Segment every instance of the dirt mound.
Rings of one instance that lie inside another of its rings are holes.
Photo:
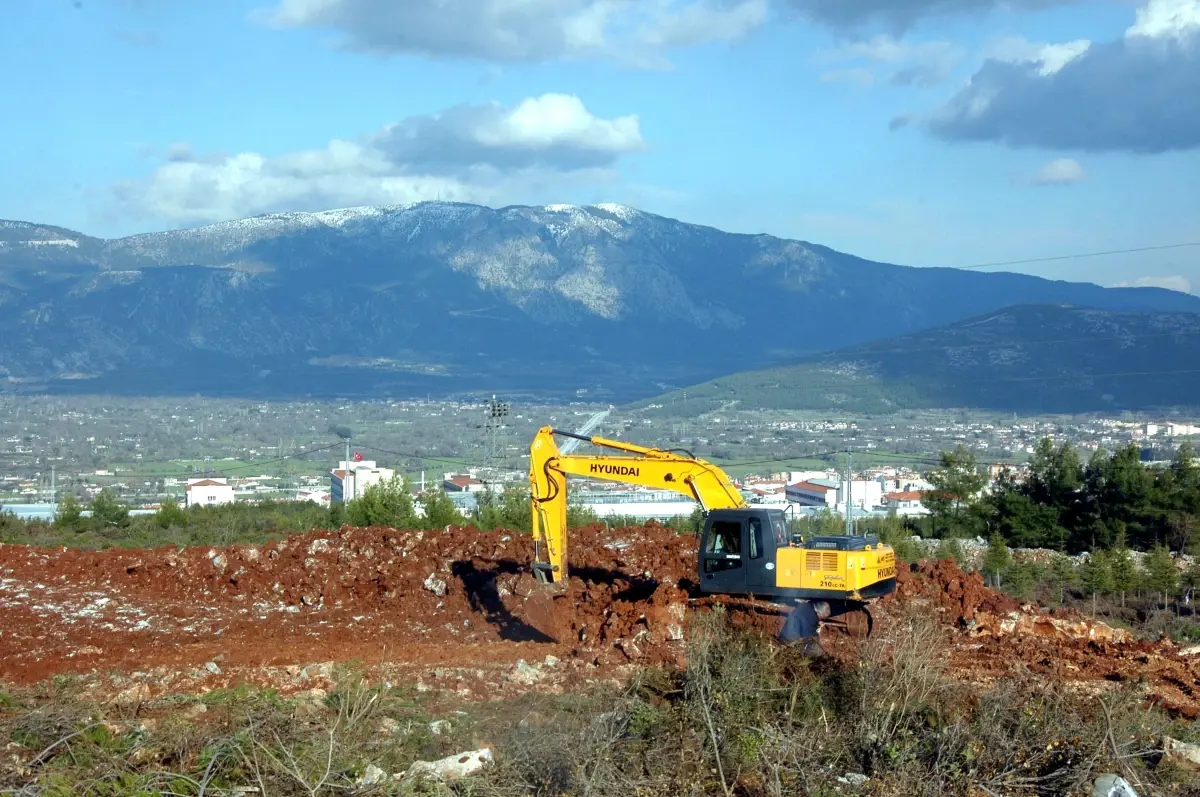
[[[1193,719],[1200,717],[1200,656],[1187,656],[1170,643],[1138,640],[1127,630],[1114,628],[1066,607],[1047,610],[1015,599],[986,587],[979,572],[965,573],[951,560],[922,561],[910,568],[899,568],[897,593],[880,603],[881,612],[894,614],[914,605],[933,605],[945,623],[957,631],[953,645],[954,667],[960,675],[986,682],[1005,675],[1037,674],[1072,682],[1111,684],[1129,681],[1144,682],[1148,699],[1179,715]]]
[[[933,602],[946,612],[946,620],[957,625],[971,624],[981,613],[993,616],[1004,614],[1019,609],[1019,603],[1006,595],[986,587],[980,573],[974,571],[967,573],[960,569],[952,560],[921,561],[912,569],[898,568],[896,596],[903,600],[922,598]]]
[[[921,561],[909,569],[900,568],[895,599],[906,602],[929,601],[942,610],[944,621],[974,637],[1038,636],[1047,638],[1128,643],[1134,641],[1131,633],[1091,619],[1072,609],[1060,607],[1047,612],[1029,603],[1022,603],[1005,594],[987,587],[979,571],[964,572],[951,560]]]
[[[484,532],[453,527],[439,531],[406,531],[384,528],[353,528],[297,535],[266,545],[211,548],[87,551],[0,545],[0,677],[30,681],[63,670],[203,662],[219,653],[247,665],[269,665],[366,655],[411,656],[421,646],[526,644],[557,656],[569,655],[596,665],[674,660],[687,602],[682,586],[694,571],[695,539],[652,526],[644,528],[591,527],[572,531],[570,557],[574,563],[569,581],[556,592],[541,587],[529,571],[534,546],[528,535],[501,530]]]
[[[243,680],[311,688],[305,664],[354,660],[386,668],[394,677],[477,695],[512,688],[560,689],[582,680],[617,676],[628,666],[679,661],[696,572],[696,539],[655,525],[608,530],[600,525],[571,531],[570,578],[557,589],[545,588],[530,573],[533,543],[525,533],[454,528],[430,532],[361,527],[303,534],[262,546],[88,552],[0,545],[0,679],[29,682],[62,672],[113,672],[112,681],[153,691],[207,688]],[[981,577],[946,562],[927,562],[899,572],[897,594],[880,602],[875,614],[881,627],[911,606],[931,606],[954,633],[953,664],[964,676],[984,680],[1012,672],[1032,672],[1097,684],[1146,677],[1152,697],[1190,716],[1200,713],[1200,656],[1184,657],[1169,645],[1135,642],[1128,635],[1071,612],[1043,612],[985,587]],[[770,634],[782,624],[783,613],[770,609],[730,611],[743,624]]]

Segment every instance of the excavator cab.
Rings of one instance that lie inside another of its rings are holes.
[[[700,540],[699,567],[699,586],[703,592],[734,594],[752,593],[771,594],[775,589],[776,548],[787,545],[787,526],[784,512],[779,509],[747,509],[717,509],[709,512]]]
[[[892,548],[875,536],[841,535],[818,536],[803,540],[789,536],[785,512],[781,508],[717,508],[708,513],[700,538],[698,569],[699,585],[702,592],[790,599],[863,601],[884,596],[895,590],[895,557]]]

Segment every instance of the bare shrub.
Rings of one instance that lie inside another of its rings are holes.
[[[869,740],[886,745],[906,726],[941,708],[941,701],[948,691],[946,668],[948,661],[947,631],[934,615],[912,610],[885,634],[875,636],[863,646],[862,659],[858,670],[861,687],[858,691],[860,727],[863,736]]]

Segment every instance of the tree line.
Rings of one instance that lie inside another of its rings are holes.
[[[1174,553],[1190,553],[1197,543],[1197,520],[1200,516],[1200,472],[1192,445],[1183,443],[1167,467],[1153,467],[1141,461],[1139,448],[1134,443],[1109,452],[1099,448],[1084,464],[1077,450],[1067,442],[1057,446],[1048,437],[1037,445],[1023,479],[1009,468],[990,487],[972,452],[962,446],[940,453],[940,465],[927,476],[934,488],[923,495],[923,504],[931,514],[922,522],[930,537],[1000,537],[1011,547],[1046,548],[1069,554],[1127,546],[1144,552],[1161,545]]]
[[[92,548],[121,547],[153,547],[159,545],[225,545],[239,543],[260,543],[301,531],[337,529],[346,524],[359,527],[376,525],[402,529],[435,529],[453,525],[491,530],[501,528],[530,532],[532,519],[531,499],[527,487],[513,484],[502,491],[476,493],[476,508],[466,513],[459,510],[450,496],[439,488],[414,494],[410,480],[398,477],[370,486],[357,498],[325,507],[309,501],[269,501],[256,504],[238,503],[183,508],[174,498],[165,498],[153,514],[135,515],[108,489],[101,490],[86,505],[70,494],[63,496],[52,521],[21,519],[10,513],[0,514],[0,542]],[[593,511],[572,501],[568,507],[568,525],[581,526],[600,521]]]

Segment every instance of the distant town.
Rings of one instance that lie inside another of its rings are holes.
[[[289,500],[328,505],[358,497],[371,485],[397,477],[407,479],[414,495],[432,489],[444,491],[462,512],[474,510],[479,493],[527,485],[528,444],[539,425],[670,448],[682,448],[722,466],[736,479],[748,502],[791,506],[798,515],[826,512],[859,517],[924,514],[921,496],[940,451],[961,445],[971,450],[993,480],[1006,470],[1019,479],[1028,456],[1042,438],[1071,443],[1085,460],[1096,451],[1137,443],[1146,462],[1168,461],[1182,442],[1200,434],[1200,427],[1188,420],[1123,417],[1020,418],[946,412],[859,419],[822,418],[812,414],[746,411],[678,419],[587,404],[512,407],[498,400],[264,403],[247,401],[142,399],[129,401],[57,398],[34,402],[0,399],[0,509],[25,517],[53,517],[58,499],[69,492],[84,503],[106,488],[137,513],[153,513],[168,496],[184,506]],[[692,513],[695,502],[674,492],[640,489],[616,482],[581,480],[571,496],[599,516],[664,520]]]

